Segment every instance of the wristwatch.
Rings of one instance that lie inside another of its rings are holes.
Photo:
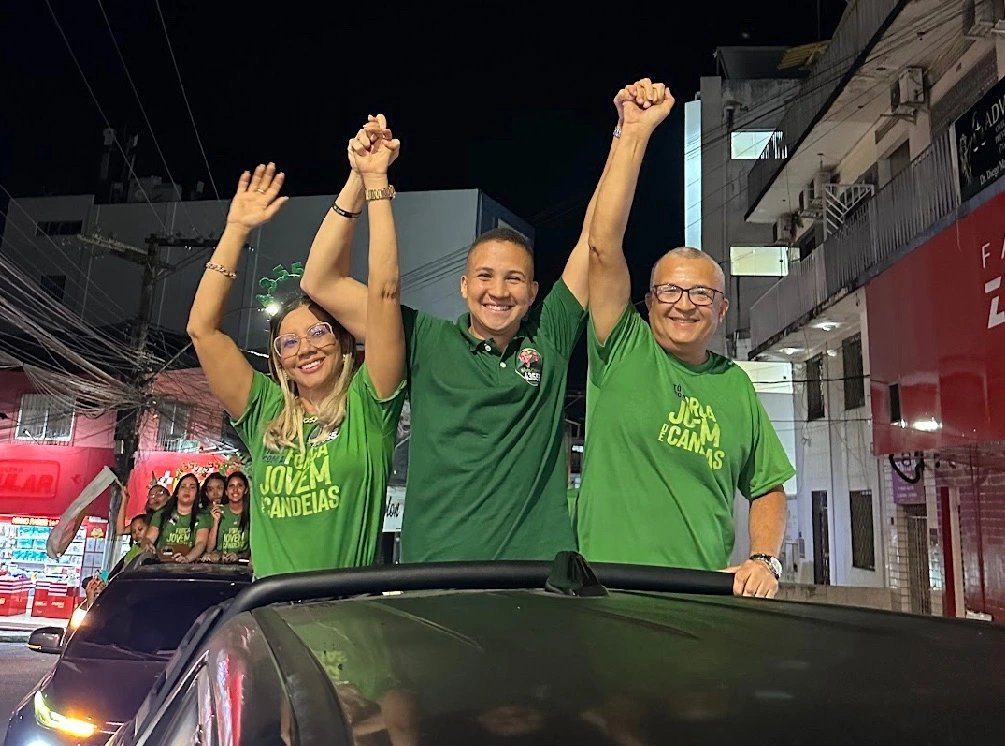
[[[365,189],[365,197],[367,201],[384,200],[393,200],[396,195],[396,191],[393,185],[389,185],[389,186],[377,189]]]
[[[751,554],[749,559],[762,561],[767,565],[777,581],[779,580],[783,569],[779,560],[773,556],[761,553]]]

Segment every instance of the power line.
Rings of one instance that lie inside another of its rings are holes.
[[[213,175],[199,132],[185,88],[178,63],[175,55],[159,0],[155,0],[155,4],[164,33],[168,49],[180,87],[182,96],[193,128],[198,146],[207,170],[208,177],[215,196],[217,200],[221,200]]]
[[[101,304],[103,308],[111,313],[114,318],[119,310],[124,313],[122,306],[106,291],[100,285],[92,282],[88,273],[84,284],[67,273],[68,280],[87,294],[92,284],[108,300],[111,305]],[[34,239],[26,234],[16,222],[10,219],[9,213],[0,209],[0,214],[4,218],[5,226],[11,226],[32,246],[39,248]],[[42,234],[53,248],[73,267],[79,269],[78,263],[71,257],[65,251],[53,238],[43,231]],[[11,194],[1,182],[0,189],[7,195],[9,203],[17,207],[38,229],[38,223]],[[23,261],[30,264],[36,269],[42,269],[38,265],[31,261],[22,252],[18,257]],[[39,251],[40,255],[44,256],[45,252]]]
[[[915,42],[918,35],[924,35],[940,27],[945,21],[940,19],[930,27],[920,31],[913,26],[903,31],[904,39],[870,60],[879,62]],[[849,114],[835,122],[832,127],[817,135],[812,141],[800,143],[799,149],[805,150],[813,146],[855,116],[857,110],[853,109]],[[720,194],[733,187],[740,179],[746,178],[748,174],[740,174],[733,179],[691,204],[685,205],[685,212],[706,202],[706,197]],[[876,87],[869,87],[847,102],[845,106],[852,106],[866,97],[876,97]],[[814,92],[814,88],[806,91],[801,90],[798,95],[762,115],[766,117],[771,113],[788,107],[790,103]],[[733,195],[716,206],[719,210],[746,193],[744,189],[736,189]],[[703,172],[702,177],[728,167],[733,159],[726,159],[723,163],[710,170],[707,174]],[[716,144],[716,140],[728,137],[733,133],[727,133],[721,138],[714,138],[698,146],[698,152],[703,146]],[[703,219],[699,217],[684,226],[685,231]],[[954,16],[958,11],[951,9],[943,9],[940,13]],[[795,156],[788,153],[785,162]],[[928,18],[921,20],[932,20]]]
[[[112,139],[122,156],[131,176],[136,182],[139,189],[161,227],[164,232],[168,232],[167,226],[154,206],[150,198],[135,172],[129,158],[115,134],[110,121],[101,106],[94,91],[89,82],[77,57],[74,52],[64,31],[52,7],[50,0],[45,0],[49,11],[66,46],[100,115],[104,121],[108,130],[112,132]]]
[[[128,81],[136,99],[142,116],[149,130],[153,143],[164,166],[166,174],[172,184],[180,184],[174,177],[171,172],[164,153],[157,138],[150,120],[144,107],[136,85],[130,72],[123,53],[118,43],[103,5],[102,0],[97,0],[98,7],[105,22],[113,45],[117,53]],[[181,199],[181,205],[191,226],[192,230],[199,234],[185,201]]]
[[[852,70],[842,68],[845,63],[854,61],[860,52],[855,51],[834,60],[826,59],[818,63],[817,69],[823,71],[829,70],[834,71],[817,79],[811,87],[808,78],[793,95],[781,99],[754,105],[750,115],[744,119],[743,130],[729,130],[727,124],[721,124],[715,128],[723,133],[708,138],[698,135],[684,140],[683,155],[685,159],[709,147],[722,143],[731,138],[734,131],[746,131],[753,125],[783,111],[793,103],[835,84]],[[945,21],[959,13],[955,8],[943,8],[931,16],[921,19],[904,29],[883,39],[880,43],[893,43],[892,47],[870,58],[871,62],[882,60],[915,41],[919,35],[924,35],[942,26]],[[584,193],[577,198],[577,202],[550,214],[558,206],[570,200],[564,200],[540,213],[544,217],[542,222],[550,222],[562,217],[577,207],[590,196]],[[741,179],[746,178],[746,174],[740,174],[712,192],[708,196],[723,192]],[[703,179],[728,167],[733,159],[727,158],[723,163],[702,174]],[[936,19],[929,28],[918,30],[918,24],[931,21]],[[686,206],[686,210],[698,205],[701,201]],[[722,204],[724,205],[736,198],[738,194]],[[874,89],[869,89],[864,94],[874,93]],[[803,143],[802,148],[815,143]],[[696,222],[685,225],[685,230]]]

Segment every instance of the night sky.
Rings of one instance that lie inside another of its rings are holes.
[[[391,178],[399,190],[479,188],[536,226],[537,273],[544,291],[557,278],[580,229],[584,211],[603,164],[615,118],[611,101],[618,88],[644,75],[668,84],[680,103],[650,145],[627,237],[636,298],[641,296],[654,257],[683,240],[682,161],[683,102],[694,98],[700,76],[714,74],[716,45],[797,45],[818,39],[817,3],[784,1],[693,3],[701,17],[654,2],[650,7],[610,3],[553,6],[479,3],[460,14],[420,9],[380,12],[387,6],[343,3],[159,0],[174,53],[219,194],[229,200],[240,171],[271,158],[287,173],[285,193],[295,196],[337,191],[346,177],[345,143],[370,113],[384,112],[404,146]],[[6,76],[0,116],[0,183],[16,197],[92,191],[102,151],[102,130],[107,127],[49,11],[50,4],[106,117],[121,137],[140,135],[136,173],[170,176],[187,190],[203,179],[207,198],[214,197],[154,0],[103,0],[103,6],[165,158],[158,153],[96,0],[25,0],[0,5],[0,51]],[[845,0],[821,0],[821,35],[833,33]],[[584,355],[573,365],[570,389],[581,388]]]

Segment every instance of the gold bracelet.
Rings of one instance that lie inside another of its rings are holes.
[[[212,262],[207,262],[205,266],[207,268],[218,272],[230,279],[237,279],[237,273],[230,271],[222,265]]]
[[[396,195],[396,191],[393,185],[388,185],[390,186],[375,189],[371,188],[365,190],[365,197],[366,201],[389,200],[393,200]]]

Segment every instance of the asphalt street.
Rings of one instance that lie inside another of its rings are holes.
[[[23,642],[0,642],[0,744],[4,738],[10,714],[26,693],[28,693],[57,660],[57,656],[37,653],[30,651]]]

